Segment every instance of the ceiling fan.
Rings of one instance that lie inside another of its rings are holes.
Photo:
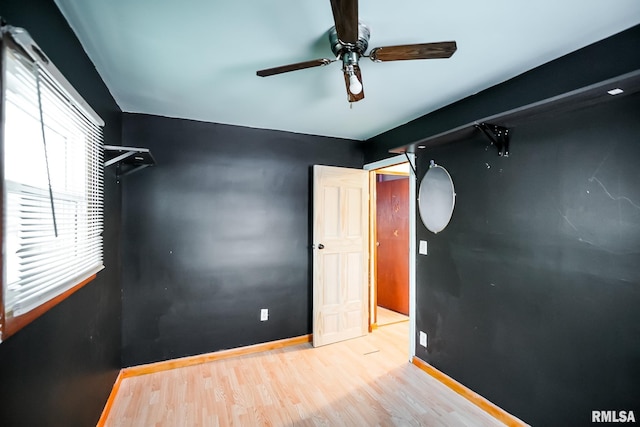
[[[336,55],[335,59],[323,58],[260,70],[256,74],[261,77],[265,77],[288,72],[325,65],[341,60],[343,64],[342,68],[349,102],[356,102],[364,98],[361,74],[359,64],[360,57],[368,57],[374,62],[422,59],[449,58],[455,53],[457,46],[455,41],[378,47],[373,49],[366,55],[370,33],[369,28],[358,21],[358,0],[330,0],[335,24],[329,31],[329,39],[332,51]]]

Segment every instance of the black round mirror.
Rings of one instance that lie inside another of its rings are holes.
[[[443,230],[448,224],[452,216],[455,203],[455,194],[453,182],[447,170],[431,161],[431,165],[422,180],[419,189],[418,202],[419,210],[422,221],[428,230],[437,233]]]

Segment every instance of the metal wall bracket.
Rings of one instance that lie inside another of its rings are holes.
[[[104,145],[105,155],[105,168],[116,164],[118,178],[125,176],[150,166],[155,166],[155,161],[149,149],[134,147],[116,146]]]
[[[405,150],[404,154],[407,159],[407,161],[409,164],[414,175],[414,178],[417,182],[418,177],[417,175],[417,171],[415,166],[411,160],[407,152]],[[414,158],[416,158],[415,155]]]
[[[509,135],[510,129],[502,126],[485,123],[475,124],[476,128],[480,129],[491,142],[498,150],[498,156],[509,157]]]

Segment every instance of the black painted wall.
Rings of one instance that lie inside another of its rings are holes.
[[[594,106],[524,122],[513,129],[510,158],[501,158],[481,135],[449,145],[418,151],[418,176],[422,178],[431,159],[449,169],[456,187],[457,199],[452,221],[446,230],[434,236],[418,220],[417,239],[429,241],[429,255],[417,257],[417,329],[428,332],[429,349],[417,348],[417,356],[532,425],[566,426],[591,424],[591,410],[633,410],[640,415],[640,212],[640,120],[640,94]],[[411,142],[476,119],[640,68],[640,26],[572,54],[368,141],[366,161],[388,156],[383,149]]]
[[[96,279],[38,319],[0,344],[0,426],[83,426],[96,425],[120,367],[121,332],[120,327],[121,312],[119,250],[121,194],[111,170],[105,174],[105,229],[104,234],[105,268]],[[105,121],[105,143],[119,145],[121,137],[121,113],[78,41],[52,0],[1,0],[0,14],[9,24],[25,28],[71,83]]]
[[[419,158],[418,167],[424,172],[431,158],[448,169],[455,183],[457,199],[453,220],[445,231],[435,236],[419,224],[418,238],[429,242],[430,255],[418,257],[417,328],[428,333],[430,349],[417,348],[417,355],[510,412],[535,425],[584,425],[590,423],[592,409],[640,410],[640,271],[637,262],[640,257],[640,150],[640,96],[515,127],[510,158],[500,158],[482,137],[430,151]]]
[[[123,342],[123,364],[127,366],[298,336],[311,333],[310,192],[311,165],[316,164],[361,167],[363,158],[360,142],[136,114],[125,114],[123,120],[123,144],[150,148],[159,165],[125,177],[123,191]],[[269,308],[269,321],[259,322],[260,308]]]

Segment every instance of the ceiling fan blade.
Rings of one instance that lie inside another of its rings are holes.
[[[343,70],[344,74],[344,78],[345,82],[348,99],[348,102],[356,102],[364,99],[364,91],[362,88],[359,93],[355,94],[351,92],[350,87],[351,83],[349,74]],[[357,65],[353,65],[353,69],[354,73],[361,85],[362,85],[362,78],[359,66]]]
[[[424,59],[447,58],[452,56],[457,49],[456,41],[448,41],[442,42],[418,44],[390,46],[374,48],[369,55],[370,59],[377,62],[405,60]]]
[[[358,40],[358,0],[330,0],[337,34],[340,41],[349,44],[355,44]]]
[[[265,77],[288,72],[309,68],[320,66],[324,66],[336,61],[330,59],[322,58],[303,62],[286,65],[262,70],[256,72],[257,76]]]

